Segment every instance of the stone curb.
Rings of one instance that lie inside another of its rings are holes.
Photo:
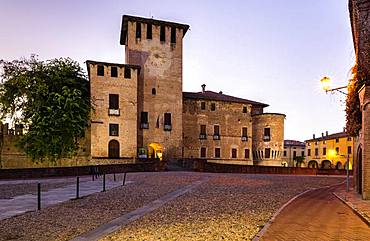
[[[333,192],[332,194],[337,197],[337,198],[351,209],[356,215],[360,217],[363,222],[365,222],[370,228],[370,217],[369,217],[364,213],[362,212],[349,202],[344,199],[338,194]]]
[[[319,189],[328,188],[341,185],[345,183],[347,181],[344,181],[340,183],[322,187],[314,188],[309,189],[303,192],[298,194],[292,198],[276,211],[270,219],[270,220],[266,222],[263,228],[256,234],[252,240],[253,241],[259,241],[261,237],[265,234],[269,227],[275,220],[276,218],[288,205],[301,196],[311,191],[317,190]]]

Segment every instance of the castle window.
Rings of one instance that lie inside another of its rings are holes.
[[[220,129],[219,125],[214,125],[214,130],[213,139],[216,140],[220,140]]]
[[[326,155],[326,147],[324,147],[323,150],[323,155]]]
[[[244,157],[247,159],[251,158],[250,157],[250,150],[248,149],[244,149]]]
[[[348,146],[347,149],[347,154],[352,154],[352,151],[351,146]]]
[[[266,159],[270,158],[271,154],[270,156],[271,150],[270,148],[265,148],[265,157]]]
[[[243,108],[243,113],[247,113],[247,107],[245,105]]]
[[[237,149],[233,148],[232,151],[232,152],[231,155],[232,153],[231,157],[233,158],[237,158]]]
[[[156,95],[156,89],[154,88],[152,88],[152,95]]]
[[[211,111],[215,111],[216,109],[216,104],[215,103],[211,103]]]
[[[270,141],[271,139],[271,134],[270,136],[271,132],[270,134],[270,128],[264,128],[264,133],[263,140],[266,141]]]
[[[148,116],[148,112],[141,112],[140,119],[141,120],[140,127],[142,129],[149,129]]]
[[[102,65],[98,65],[97,68],[97,75],[100,76],[104,76],[104,66]]]
[[[242,127],[242,141],[247,141],[248,139],[247,127]]]
[[[119,124],[109,124],[109,136],[119,136]]]
[[[171,113],[164,113],[164,130],[167,131],[171,131],[172,129],[171,117]]]
[[[201,110],[205,110],[206,108],[206,104],[203,100],[201,103]]]
[[[220,158],[220,148],[215,148],[215,158]]]
[[[160,40],[161,42],[165,42],[165,26],[161,25],[160,28]]]
[[[147,39],[152,39],[152,24],[147,24],[147,30],[146,35]]]
[[[200,134],[199,139],[207,139],[206,130],[206,125],[200,125]]]
[[[173,27],[171,29],[171,43],[176,43],[176,29],[177,28]]]
[[[109,109],[119,109],[119,95],[117,94],[109,94]]]
[[[206,148],[205,147],[201,147],[200,157],[202,158],[206,158]]]
[[[111,70],[111,77],[118,77],[118,71],[117,67],[113,67],[112,65]]]
[[[141,23],[140,22],[136,22],[136,38],[141,38]]]
[[[125,67],[124,72],[124,78],[128,79],[131,78],[131,69],[129,67]]]

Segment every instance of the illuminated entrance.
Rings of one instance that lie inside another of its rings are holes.
[[[148,157],[151,158],[159,158],[161,161],[163,157],[163,151],[164,149],[162,145],[158,143],[151,143],[150,145],[149,143],[148,150]]]

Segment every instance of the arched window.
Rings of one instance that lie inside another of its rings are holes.
[[[120,156],[120,146],[118,141],[116,140],[111,140],[108,145],[108,157],[111,158],[119,158]]]

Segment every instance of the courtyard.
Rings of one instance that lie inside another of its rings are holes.
[[[251,240],[280,207],[298,194],[310,189],[338,184],[344,181],[344,177],[322,176],[268,175],[258,174],[228,174],[185,172],[152,172],[150,173],[128,173],[125,186],[117,184],[104,192],[98,188],[96,192],[78,199],[72,199],[56,204],[46,206],[37,211],[31,211],[1,220],[0,225],[0,240],[155,240]],[[42,180],[0,181],[0,201],[16,199],[23,194],[36,198],[36,182],[41,182],[45,192],[58,188],[69,187],[76,181],[74,177],[68,178],[51,178]],[[91,176],[81,177],[81,184],[91,182]],[[116,183],[122,183],[123,174],[116,174]],[[114,182],[112,175],[107,176],[107,183]],[[95,183],[101,183],[103,176],[96,178]]]

